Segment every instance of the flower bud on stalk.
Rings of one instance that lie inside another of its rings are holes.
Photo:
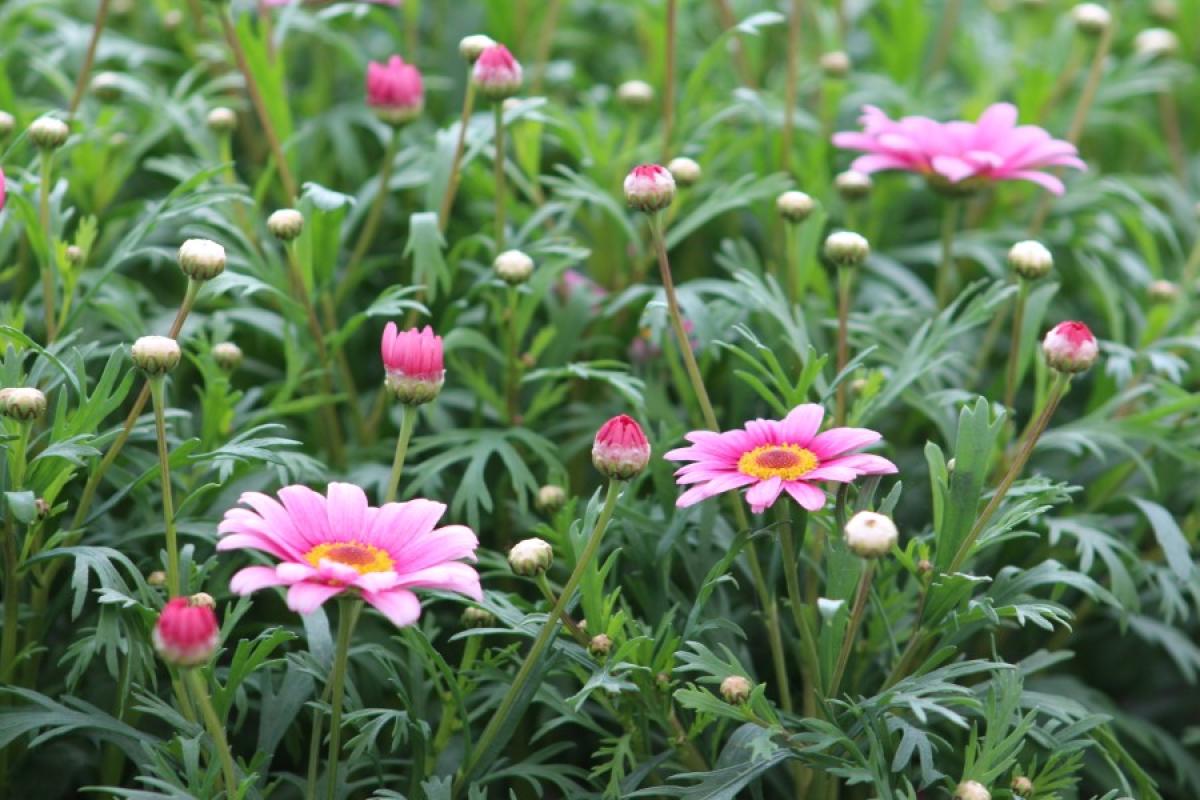
[[[665,168],[657,164],[644,164],[635,167],[626,177],[623,185],[625,197],[629,207],[647,213],[653,213],[664,209],[670,205],[676,193],[676,185],[672,174]]]
[[[231,372],[237,369],[241,364],[243,360],[243,352],[239,346],[232,342],[222,342],[215,345],[212,350],[212,354],[219,367],[227,372]]]
[[[1057,325],[1048,332],[1043,341],[1043,352],[1048,366],[1057,371],[1070,374],[1082,372],[1090,368],[1098,356],[1098,343],[1090,330],[1083,322],[1067,321]]]
[[[0,111],[0,138],[6,137],[10,135],[15,126],[15,119],[11,113],[4,111]]]
[[[47,116],[39,118],[32,123],[28,131],[29,138],[37,148],[44,150],[52,150],[62,146],[69,137],[69,129],[66,123],[59,119]]]
[[[865,237],[853,232],[845,231],[840,231],[829,235],[825,241],[823,251],[826,258],[833,264],[840,267],[859,267],[865,262],[870,252],[869,244]]]
[[[825,77],[833,79],[841,79],[848,75],[852,67],[852,61],[844,51],[832,51],[822,54],[819,60],[820,67]]]
[[[607,477],[614,480],[628,480],[642,472],[648,464],[651,453],[650,445],[638,423],[627,415],[619,415],[606,422],[596,435],[592,451],[592,461],[597,470]]]
[[[494,260],[493,267],[496,273],[504,282],[514,286],[525,283],[531,275],[534,268],[534,263],[531,257],[519,250],[509,250],[499,254]]]
[[[366,78],[367,104],[380,120],[394,126],[405,124],[420,115],[424,107],[423,81],[421,74],[415,66],[405,63],[400,56],[393,56],[385,63],[369,62]]]
[[[459,43],[459,51],[461,56],[470,63],[474,64],[485,50],[491,47],[496,46],[496,42],[488,36],[481,34],[474,34],[463,37]]]
[[[536,508],[544,513],[554,513],[561,509],[566,503],[567,499],[567,495],[564,489],[558,485],[548,484],[539,488],[535,500],[535,504]]]
[[[954,796],[955,800],[991,800],[991,793],[980,783],[973,780],[961,782],[956,789]]]
[[[468,606],[463,612],[461,618],[462,625],[466,628],[479,628],[490,627],[496,623],[496,619],[494,615],[484,609],[473,606]]]
[[[192,597],[176,597],[168,602],[161,613],[153,633],[153,641],[156,651],[167,663],[181,667],[192,667],[205,663],[216,650],[219,639],[219,630],[211,596],[200,594]]]
[[[588,646],[589,653],[594,657],[600,659],[606,658],[612,650],[613,643],[610,637],[604,634],[598,634],[590,639]]]
[[[420,405],[432,401],[439,394],[445,380],[443,345],[441,337],[434,334],[430,325],[419,331],[415,328],[400,333],[395,323],[387,323],[381,345],[381,353],[386,372],[386,383],[400,401],[407,405]]]
[[[267,227],[270,233],[277,239],[284,242],[289,242],[299,237],[303,230],[304,222],[304,216],[297,210],[288,208],[274,211],[267,219]]]
[[[9,418],[23,422],[33,421],[43,416],[47,408],[47,401],[45,396],[39,389],[28,387],[14,387],[0,390],[0,413]]]
[[[617,89],[617,99],[623,105],[632,109],[639,109],[648,107],[654,102],[655,94],[654,88],[645,81],[636,79],[623,82]]]
[[[837,175],[834,181],[835,187],[843,200],[849,203],[860,201],[868,196],[873,186],[873,182],[869,175],[853,170],[848,170]]]
[[[846,524],[844,530],[847,546],[857,555],[864,558],[878,558],[889,553],[898,540],[898,532],[893,521],[885,515],[868,511],[859,511]]]
[[[668,163],[667,168],[678,185],[686,187],[694,185],[700,180],[702,173],[700,165],[691,158],[683,157],[676,157]]]
[[[748,679],[739,675],[731,675],[723,679],[720,685],[720,693],[726,702],[732,704],[744,704],[749,698],[753,687]]]
[[[521,88],[523,77],[521,66],[504,45],[495,44],[484,49],[475,61],[472,73],[472,80],[477,89],[486,97],[495,100],[500,100],[515,95]]]
[[[1172,31],[1162,28],[1152,28],[1141,31],[1134,39],[1134,49],[1137,54],[1150,59],[1173,56],[1178,53],[1180,46],[1178,37]]]
[[[174,369],[179,363],[181,359],[181,350],[179,344],[172,338],[161,336],[145,336],[136,340],[131,349],[132,358],[136,366],[141,369],[150,377],[156,377],[161,376]]]
[[[209,129],[215,133],[224,135],[230,133],[236,128],[237,122],[237,115],[232,109],[225,107],[215,107],[209,111],[206,119],[206,123]]]
[[[220,275],[224,271],[226,264],[226,255],[223,246],[213,241],[205,239],[189,239],[182,244],[178,253],[178,261],[181,271],[192,280],[201,281],[210,280]]]
[[[509,564],[515,574],[529,577],[544,574],[553,563],[553,550],[551,545],[543,539],[534,537],[519,542],[511,548],[508,557]]]
[[[1180,293],[1180,289],[1178,285],[1168,280],[1155,280],[1148,285],[1147,292],[1150,301],[1157,304],[1170,304],[1178,300]]]
[[[1094,3],[1082,3],[1077,5],[1072,9],[1071,14],[1077,30],[1088,36],[1097,37],[1104,33],[1110,26],[1112,21],[1110,12],[1101,5]]]
[[[110,103],[119,99],[121,95],[121,79],[118,74],[111,72],[100,72],[93,77],[91,83],[91,89],[98,99],[106,103]]]
[[[1014,244],[1008,254],[1008,262],[1015,272],[1022,278],[1026,280],[1037,280],[1048,274],[1053,269],[1053,257],[1049,250],[1039,242],[1031,240],[1026,240]]]
[[[1015,795],[1022,798],[1027,798],[1033,795],[1034,790],[1034,786],[1031,780],[1025,776],[1016,776],[1012,782],[1012,789]]]
[[[792,190],[780,194],[776,201],[776,207],[778,212],[785,221],[792,223],[800,223],[807,219],[811,214],[815,206],[813,199],[804,192]]]

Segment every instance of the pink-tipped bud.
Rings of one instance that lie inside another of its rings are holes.
[[[627,203],[631,208],[648,213],[653,213],[668,207],[676,194],[676,183],[669,170],[658,164],[642,164],[634,168],[626,177],[624,183],[624,192]]]
[[[651,451],[650,444],[638,423],[627,415],[619,415],[607,421],[600,429],[596,435],[592,451],[592,459],[595,468],[611,480],[628,480],[643,471],[649,462]]]
[[[1085,371],[1090,368],[1097,358],[1099,350],[1096,338],[1084,323],[1076,321],[1066,321],[1058,324],[1047,333],[1043,341],[1043,352],[1047,363],[1051,368],[1064,373],[1076,373]]]
[[[386,63],[372,62],[368,64],[366,80],[367,104],[381,120],[393,125],[400,125],[410,121],[420,114],[424,106],[424,97],[422,76],[416,67],[405,63],[399,55],[390,58]]]
[[[481,52],[475,61],[472,71],[472,82],[483,95],[491,99],[498,100],[513,96],[520,90],[523,78],[521,66],[506,47],[501,44],[494,44]]]
[[[723,679],[720,685],[720,693],[727,703],[734,704],[741,704],[747,702],[753,690],[753,685],[746,677],[739,675],[730,675]]]
[[[190,667],[205,663],[216,650],[219,638],[219,628],[210,597],[198,594],[195,599],[186,597],[176,597],[168,602],[161,613],[153,633],[153,642],[156,650],[167,663],[182,667]]]
[[[442,339],[428,326],[421,330],[413,329],[399,333],[396,323],[388,323],[384,332],[381,345],[381,353],[386,372],[387,385],[401,402],[407,405],[419,405],[432,401],[440,392],[445,376]]]

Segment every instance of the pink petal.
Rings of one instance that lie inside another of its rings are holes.
[[[858,157],[850,165],[853,170],[866,174],[871,174],[880,171],[898,169],[902,170],[919,171],[920,165],[909,158],[905,158],[894,155],[873,154]]]
[[[319,580],[340,584],[353,585],[361,574],[356,568],[327,558],[321,558],[317,569]]]
[[[387,549],[393,556],[413,540],[425,536],[431,532],[446,510],[445,504],[423,499],[415,499],[402,503],[388,503],[380,508],[364,538],[365,542]]]
[[[822,406],[810,403],[797,406],[780,423],[785,442],[803,446],[807,445],[819,429],[824,415],[824,410]]]
[[[395,587],[419,588],[457,592],[480,602],[483,597],[479,576],[475,569],[468,565],[460,562],[451,562],[433,566],[401,576]]]
[[[289,609],[302,615],[311,613],[321,606],[325,601],[342,592],[345,587],[316,583],[302,582],[291,585],[287,594],[287,604]]]
[[[292,562],[285,562],[277,565],[275,569],[278,576],[287,583],[295,583],[307,580],[316,579],[319,573],[316,568],[306,563]]]
[[[475,551],[478,546],[478,540],[474,532],[464,526],[447,526],[415,539],[409,541],[404,547],[393,554],[396,564],[396,571],[402,575],[446,562],[462,559],[475,560]]]
[[[363,592],[363,599],[382,613],[394,624],[398,627],[408,626],[416,622],[419,618],[421,609],[419,600],[412,592],[401,589],[380,592]]]
[[[1026,180],[1037,184],[1045,188],[1053,194],[1058,195],[1062,195],[1065,191],[1065,187],[1062,181],[1054,175],[1048,173],[1029,170],[1028,172],[1023,170],[1010,173],[1007,177],[1016,180]]]
[[[818,435],[810,442],[808,449],[824,462],[840,454],[872,444],[881,438],[880,434],[869,429],[857,428],[834,428]]]
[[[872,454],[857,453],[838,457],[822,464],[821,469],[829,467],[838,468],[849,468],[860,474],[872,475],[877,474],[892,474],[898,471],[896,465],[888,459]]]
[[[958,182],[970,177],[976,173],[977,169],[962,159],[955,156],[945,155],[937,155],[932,160],[932,165],[935,170],[952,182]]]
[[[328,522],[333,541],[343,541],[360,540],[364,533],[367,509],[369,504],[365,494],[361,488],[353,484],[345,483],[330,483],[327,490],[327,500],[326,505]]]
[[[824,480],[847,483],[856,479],[860,473],[852,468],[838,464],[822,464],[821,466],[807,473],[802,477],[806,481],[815,481]]]
[[[299,534],[306,540],[310,547],[323,542],[330,541],[331,537],[327,522],[326,501],[325,497],[305,486],[293,485],[279,489],[278,495],[283,505],[287,510]]]
[[[783,481],[777,477],[773,477],[766,480],[758,482],[746,492],[746,500],[750,503],[753,513],[761,513],[773,504],[783,490]]]
[[[281,547],[275,542],[261,534],[253,533],[233,533],[222,536],[218,541],[215,549],[219,552],[241,549],[252,549],[268,553],[282,559],[289,560],[300,557],[295,552]]]
[[[1018,112],[1016,107],[1009,103],[997,103],[988,107],[977,120],[974,143],[977,148],[989,148],[992,144],[1002,141],[1011,133],[1015,126],[1018,118]]]
[[[264,588],[285,585],[286,581],[280,578],[273,567],[263,566],[250,566],[240,570],[233,575],[230,582],[230,591],[239,595],[246,595]]]
[[[787,481],[784,486],[788,494],[800,505],[808,511],[819,511],[826,505],[826,496],[823,490],[802,481]]]

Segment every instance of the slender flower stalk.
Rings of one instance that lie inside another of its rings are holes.
[[[532,94],[536,97],[541,95],[546,73],[548,68],[554,36],[562,5],[562,0],[548,0],[548,6],[545,12],[545,17],[539,34],[537,54],[537,69],[532,88]]]
[[[16,525],[10,510],[6,506],[3,554],[4,558],[4,588],[3,592],[4,614],[4,624],[0,634],[0,682],[10,683],[14,672],[19,630],[20,591],[19,568],[20,557],[18,552]],[[26,452],[32,420],[18,421],[18,431],[16,440],[12,445],[10,460],[10,490],[17,491],[24,487],[26,466]]]
[[[233,797],[237,795],[238,782],[234,762],[225,731],[225,727],[216,712],[209,695],[208,687],[197,669],[189,668],[181,670],[187,689],[199,710],[207,730],[213,742],[221,768],[225,787],[226,797]]]
[[[505,251],[505,219],[506,207],[504,124],[503,102],[497,101],[493,104],[494,122],[494,181],[495,185],[494,196],[494,238],[495,252],[500,253]]]
[[[945,308],[952,298],[955,282],[954,242],[961,210],[961,202],[955,199],[947,199],[944,206],[940,239],[940,259],[936,281],[935,295],[938,308]]]
[[[782,170],[786,173],[790,170],[794,133],[795,113],[797,107],[800,60],[801,34],[801,16],[803,0],[791,0],[787,32],[786,71],[785,98],[780,160]]]
[[[107,21],[111,0],[99,0],[92,32],[84,58],[68,108],[69,115],[74,115],[80,104],[87,85],[94,62],[99,41]]]
[[[402,419],[387,489],[384,496],[384,502],[389,503],[395,501],[408,449],[415,426],[418,413],[418,406],[405,404],[402,410]]]
[[[933,53],[930,60],[928,74],[935,75],[940,72],[946,64],[956,33],[959,29],[958,21],[962,10],[962,0],[947,0],[941,16],[941,24]]]
[[[667,0],[666,13],[664,56],[665,60],[665,72],[662,113],[663,127],[662,158],[664,162],[670,158],[672,153],[672,140],[675,110],[676,88],[676,51],[678,0]],[[680,347],[686,347],[685,343]]]
[[[161,492],[167,555],[167,589],[170,597],[180,596],[181,590],[181,580],[173,497],[165,423],[165,379],[163,375],[156,375],[149,378],[155,422],[157,449],[159,459]]]
[[[1014,307],[1011,325],[1011,334],[1008,365],[1007,363],[1004,403],[1007,408],[1012,409],[1014,405],[1017,389],[1017,378],[1021,352],[1021,333],[1024,323],[1024,318],[1030,287],[1029,281],[1022,279],[1018,279],[1018,292]]]
[[[347,273],[352,275],[365,256],[376,236],[386,203],[389,183],[400,142],[401,129],[397,127],[393,131],[384,153],[379,170],[379,185],[347,266]]]
[[[754,76],[747,58],[744,42],[739,35],[735,34],[730,44],[733,63],[742,85],[751,89],[755,88]],[[729,0],[712,0],[720,22],[721,28],[725,31],[735,28],[737,21]],[[788,108],[795,107],[788,104]]]
[[[840,690],[851,651],[861,625],[874,574],[875,566],[874,561],[869,561],[861,573],[854,601],[847,626],[837,658],[826,696],[834,699]]]
[[[505,351],[505,370],[504,391],[507,421],[511,425],[516,425],[520,414],[519,399],[521,368],[519,357],[519,336],[516,326],[517,322],[518,290],[516,286],[509,286],[506,290],[506,302],[502,322],[506,346]]]
[[[461,178],[461,163],[465,149],[465,141],[474,105],[476,90],[474,82],[470,78],[472,68],[468,67],[468,77],[460,119],[458,132],[447,186],[443,195],[438,217],[439,227],[443,233],[446,229],[449,217]]]
[[[41,149],[40,154],[39,211],[39,221],[45,241],[46,255],[42,268],[41,275],[47,343],[52,343],[57,335],[56,312],[56,278],[57,268],[53,235],[51,229],[49,206],[49,198],[51,186],[53,149]]]
[[[837,371],[839,375],[844,371],[848,362],[848,319],[850,308],[854,274],[852,269],[842,266],[837,269],[838,299],[838,320],[836,349]],[[843,425],[846,419],[848,382],[842,379],[836,387],[835,402],[835,425]]]
[[[330,727],[328,753],[328,800],[337,800],[337,782],[340,758],[341,734],[341,723],[349,648],[354,627],[362,601],[356,598],[345,598],[339,605],[338,633],[330,681],[331,697]]]

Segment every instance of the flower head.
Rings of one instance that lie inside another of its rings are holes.
[[[282,241],[287,242],[294,240],[303,232],[304,218],[302,213],[296,209],[286,208],[274,211],[268,218],[266,224],[269,232],[276,238]]]
[[[1098,356],[1098,345],[1096,339],[1086,324],[1076,321],[1067,321],[1058,324],[1047,333],[1043,341],[1043,352],[1047,363],[1051,368],[1063,373],[1078,373],[1090,368]]]
[[[231,132],[236,128],[237,122],[237,116],[235,111],[227,107],[215,107],[208,112],[206,119],[206,123],[209,129],[218,134],[227,134]]]
[[[421,330],[413,329],[399,333],[396,323],[387,323],[381,343],[382,360],[385,367],[387,384],[402,403],[416,405],[429,402],[437,396],[444,382],[445,376],[442,339],[428,326]]]
[[[226,371],[232,371],[237,369],[241,365],[244,355],[242,350],[236,343],[227,341],[218,343],[212,347],[212,354],[216,362],[220,368]]]
[[[617,88],[617,99],[624,105],[630,108],[644,108],[653,103],[655,95],[654,88],[646,81],[636,79],[623,82]]]
[[[976,122],[958,121],[943,123],[919,115],[893,120],[875,106],[865,106],[861,118],[864,128],[861,132],[839,132],[832,139],[837,147],[865,152],[853,162],[853,169],[868,174],[885,170],[901,170],[923,175],[936,186],[959,190],[1000,181],[1023,180],[1037,183],[1055,194],[1063,194],[1064,188],[1061,179],[1043,170],[1053,167],[1087,168],[1070,142],[1054,139],[1042,127],[1017,124],[1018,111],[1014,105],[999,102],[986,109]]]
[[[615,480],[628,480],[643,471],[649,463],[651,447],[640,425],[628,415],[619,415],[607,421],[599,430],[595,438],[592,451],[592,460],[596,469],[609,478]]]
[[[957,786],[954,796],[955,800],[991,800],[991,793],[980,783],[973,780],[969,780],[961,783]]]
[[[676,183],[670,171],[658,164],[643,164],[635,167],[626,177],[623,185],[626,201],[631,208],[648,213],[653,213],[663,209],[670,205],[676,192]]]
[[[528,281],[534,269],[534,263],[531,257],[519,250],[508,250],[498,254],[493,263],[494,271],[502,280],[511,285],[518,285]]]
[[[534,537],[520,541],[510,549],[508,560],[511,568],[515,574],[525,576],[535,576],[545,573],[553,563],[553,550],[551,544],[540,538]]]
[[[826,258],[832,263],[840,267],[857,267],[863,265],[870,253],[870,248],[868,240],[859,234],[849,231],[838,231],[829,235],[824,242],[823,251]]]
[[[422,75],[416,67],[405,63],[400,56],[394,55],[385,63],[371,61],[368,65],[366,80],[367,104],[379,118],[390,124],[399,125],[410,121],[420,114],[424,106],[424,97]]]
[[[686,157],[675,157],[668,163],[667,168],[677,183],[682,186],[692,186],[700,180],[702,173],[700,165],[693,159]]]
[[[472,72],[472,81],[482,94],[492,99],[501,100],[516,94],[522,85],[523,75],[521,66],[506,47],[501,44],[495,44],[484,49],[475,61]]]
[[[190,667],[205,663],[215,651],[219,640],[219,629],[211,597],[205,594],[192,597],[176,597],[167,602],[154,628],[152,638],[155,649],[166,662],[175,666]]]
[[[251,507],[228,509],[218,529],[218,550],[250,549],[263,551],[281,560],[274,566],[247,566],[234,575],[229,588],[240,596],[271,586],[286,586],[288,608],[304,615],[313,612],[327,600],[345,592],[357,593],[399,627],[414,623],[420,615],[420,603],[412,589],[455,591],[478,601],[483,598],[478,573],[464,559],[473,561],[478,543],[474,532],[461,525],[434,528],[446,510],[443,504],[423,499],[371,507],[361,487],[344,483],[330,483],[325,496],[298,484],[280,489],[277,499],[255,492],[242,494],[240,502]]]
[[[729,675],[723,679],[720,685],[720,692],[725,701],[732,704],[738,704],[745,703],[749,698],[754,685],[746,678],[740,675]]]
[[[847,546],[857,555],[864,558],[876,558],[887,554],[898,541],[898,531],[893,521],[885,515],[865,510],[857,513],[845,524],[844,530]]]
[[[678,507],[687,507],[723,492],[748,487],[746,498],[755,513],[760,513],[772,505],[784,491],[804,508],[814,512],[824,507],[827,498],[817,482],[848,483],[863,475],[889,474],[897,472],[896,466],[884,457],[855,451],[880,440],[880,433],[860,428],[834,428],[818,434],[825,411],[819,404],[802,404],[793,409],[782,421],[759,419],[747,423],[743,429],[723,432],[695,431],[684,437],[693,445],[669,451],[664,458],[674,461],[691,461],[676,471],[677,484],[692,486],[677,499]]]
[[[483,34],[472,34],[462,38],[459,43],[459,50],[460,54],[464,59],[473,64],[486,49],[495,45],[497,43],[489,37]]]
[[[1034,240],[1026,240],[1016,243],[1011,247],[1007,257],[1009,264],[1020,277],[1026,280],[1036,280],[1048,274],[1053,267],[1053,257],[1049,250],[1039,242]]]
[[[226,255],[224,247],[216,242],[205,239],[188,239],[181,246],[178,253],[178,261],[181,271],[192,280],[205,281],[215,278],[223,272],[226,266]]]
[[[813,199],[806,193],[794,190],[789,190],[779,195],[776,201],[776,207],[778,212],[787,222],[796,223],[802,222],[810,216],[815,206]]]
[[[47,400],[44,393],[33,387],[11,387],[0,390],[0,414],[6,417],[24,422],[37,419],[44,415],[47,409]]]
[[[69,137],[69,129],[66,123],[54,117],[45,116],[33,121],[28,130],[28,137],[37,148],[44,150],[53,150],[63,145]]]
[[[131,356],[136,366],[151,376],[161,376],[175,368],[180,362],[182,353],[179,344],[175,339],[163,336],[152,335],[138,338],[131,347]]]

